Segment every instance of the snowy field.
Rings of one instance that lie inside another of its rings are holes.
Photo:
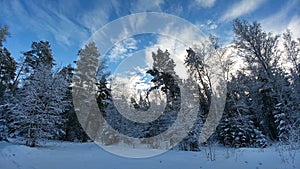
[[[55,142],[47,143],[45,146],[32,148],[5,142],[0,142],[0,169],[203,169],[275,169],[300,169],[300,151],[297,152],[293,163],[291,157],[288,162],[284,162],[277,151],[272,147],[265,149],[252,149],[248,148],[234,149],[230,149],[222,147],[212,148],[215,155],[215,161],[210,161],[207,155],[209,151],[207,147],[203,147],[201,152],[186,152],[170,151],[161,155],[149,158],[145,158],[137,159],[121,157],[108,153],[95,144],[93,143],[86,143],[82,144],[78,143],[60,142]],[[121,150],[119,151],[132,151],[128,148],[114,146],[109,148],[116,148]],[[139,149],[134,152],[141,152],[145,150]]]

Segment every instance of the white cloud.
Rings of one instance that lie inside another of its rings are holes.
[[[238,2],[234,4],[228,9],[226,11],[221,18],[221,21],[226,21],[234,19],[243,15],[251,12],[257,9],[265,0],[250,0],[252,1],[246,0],[241,0],[243,1],[238,1]]]
[[[99,29],[105,24],[109,21],[109,13],[110,13],[109,9],[110,9],[108,5],[102,4],[100,5],[95,7],[91,10],[89,11],[85,11],[79,20],[90,32],[91,33],[93,33]]]
[[[6,1],[4,6],[1,1],[0,5],[1,15],[5,16],[6,23],[16,32],[21,32],[30,29],[40,39],[49,39],[53,37],[60,46],[76,46],[81,47],[91,34],[100,28],[106,23],[107,23],[111,8],[110,3],[98,3],[89,10],[84,9],[80,7],[82,5],[79,0],[75,0],[71,2],[43,2],[38,3],[30,1],[25,1],[13,0],[11,1]]]
[[[20,2],[22,1],[13,0],[15,1],[8,1],[2,11],[4,15],[8,16],[8,24],[16,30],[21,32],[25,29],[30,29],[38,38],[43,39],[49,39],[49,37],[53,37],[60,45],[65,46],[70,46],[75,44],[83,38],[87,38],[87,32],[75,23],[67,16],[63,13],[59,4],[51,3],[42,3],[42,2],[38,4],[34,2],[28,1]],[[67,3],[63,6],[65,7],[69,4]],[[67,10],[71,10],[74,8],[70,8]],[[71,7],[75,4],[71,4],[70,3]]]
[[[270,31],[274,33],[275,34],[281,34],[284,32],[289,28],[296,37],[298,37],[300,36],[299,29],[299,25],[300,15],[298,15],[290,16],[289,13],[292,9],[296,5],[298,4],[297,0],[292,0],[288,2],[286,6],[282,7],[282,9],[276,13],[275,13],[271,15],[266,18],[260,20],[259,23],[261,23],[263,27],[266,31]]]
[[[130,50],[135,51],[137,45],[134,39],[131,39],[131,41],[126,41],[118,43],[124,39],[128,39],[135,35],[146,33],[153,33],[158,35],[157,43],[146,49],[144,56],[147,56],[146,59],[148,66],[152,67],[152,52],[156,52],[157,48],[159,48],[163,50],[167,49],[172,56],[176,64],[176,70],[180,76],[180,77],[185,78],[186,76],[186,70],[184,66],[184,57],[186,54],[186,49],[194,44],[201,42],[204,38],[204,37],[196,26],[177,17],[172,17],[168,15],[164,14],[150,13],[139,13],[141,14],[132,15],[123,18],[105,26],[102,31],[97,32],[92,39],[96,39],[95,40],[98,46],[99,50],[102,50],[102,55],[104,50],[108,50],[114,46],[115,48],[107,55],[111,61],[119,61],[119,59],[123,59],[129,56]],[[216,27],[211,21],[212,28]]]
[[[293,34],[294,37],[296,38],[300,38],[300,28],[299,30],[300,22],[300,15],[296,15],[298,16],[294,16],[291,20],[288,25],[288,29],[290,29]]]
[[[209,28],[211,29],[209,30],[212,30],[217,29],[218,25],[216,24],[211,24]]]
[[[155,12],[161,11],[161,5],[164,4],[164,0],[150,0],[152,1],[144,0],[139,0],[137,1],[132,1],[131,8],[132,9],[130,9],[132,13],[142,12],[151,11],[157,11]]]
[[[122,2],[118,0],[112,0],[109,2],[111,2],[113,9],[113,10],[119,17],[121,15],[122,11],[122,9],[125,9],[121,7],[123,6],[120,4]]]
[[[127,38],[129,39],[125,39],[125,40],[115,44],[112,50],[108,56],[108,57],[110,60],[111,61],[116,61],[120,59],[122,59],[130,55],[130,54],[133,50],[137,49],[137,41],[133,38]]]
[[[196,3],[202,7],[207,7],[208,8],[214,6],[216,0],[196,0]]]

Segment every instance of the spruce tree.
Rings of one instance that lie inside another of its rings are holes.
[[[4,47],[3,44],[5,41],[7,36],[9,36],[8,28],[9,27],[5,26],[4,27],[0,27],[0,140],[7,140],[8,133],[9,131],[8,127],[10,108],[12,105],[13,95],[12,91],[13,83],[15,77],[15,73],[17,65],[16,61],[14,59],[11,55],[7,48]]]
[[[38,43],[33,41],[32,50],[24,53],[25,57],[26,69],[23,69],[27,72],[22,82],[22,86],[17,90],[16,98],[18,102],[13,106],[11,116],[13,120],[9,125],[15,135],[25,137],[25,144],[32,147],[37,145],[41,139],[58,139],[63,132],[60,126],[64,123],[62,116],[66,105],[64,99],[68,86],[67,82],[63,76],[57,72],[53,72],[52,68],[54,64],[54,60],[52,54],[49,43],[42,41]]]

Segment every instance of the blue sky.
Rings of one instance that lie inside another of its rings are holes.
[[[124,16],[131,14],[143,12],[162,12],[178,16],[189,21],[200,29],[206,34],[211,33],[217,35],[223,43],[229,43],[233,36],[232,31],[232,20],[238,17],[243,18],[249,21],[256,21],[260,22],[265,30],[278,34],[289,28],[295,36],[300,37],[300,0],[193,0],[99,0],[54,0],[50,1],[46,0],[0,0],[0,25],[8,25],[11,36],[4,45],[9,49],[15,58],[19,58],[23,55],[19,52],[30,50],[30,46],[33,41],[47,40],[50,41],[55,59],[58,65],[66,65],[73,62],[77,57],[77,52],[92,35],[96,31],[108,23]],[[136,38],[132,38],[122,41],[122,45],[117,45],[115,56],[128,51],[127,49],[137,50],[140,43],[137,43]],[[146,44],[145,39],[151,41],[152,45],[158,41],[148,35],[140,39]],[[168,44],[167,39],[161,42],[162,43]],[[100,53],[104,52],[99,49]]]

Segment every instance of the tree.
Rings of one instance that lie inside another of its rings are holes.
[[[102,69],[98,70],[98,67],[100,54],[94,42],[90,42],[82,49],[80,49],[78,53],[79,59],[76,63],[75,73],[73,80],[73,99],[78,119],[83,128],[88,135],[90,139],[94,140],[99,139],[99,135],[101,132],[103,121],[99,112],[96,99],[97,99],[97,87],[96,85],[98,80],[97,76],[97,72],[101,73]]]
[[[288,29],[283,35],[284,43],[283,41],[284,47],[284,55],[285,53],[287,63],[290,63],[288,78],[290,85],[288,86],[291,91],[289,96],[291,96],[287,98],[287,104],[282,104],[280,103],[276,105],[276,109],[275,114],[277,126],[280,131],[280,138],[282,148],[291,152],[294,151],[300,147],[300,134],[299,136],[300,123],[300,82],[300,38],[298,38],[298,42],[293,39],[292,34]],[[287,120],[289,120],[289,125],[285,125]]]
[[[11,90],[13,81],[15,77],[16,65],[17,64],[13,57],[11,55],[7,48],[3,47],[3,42],[5,42],[7,36],[9,36],[8,28],[9,27],[5,26],[4,27],[0,27],[0,140],[7,140],[8,128],[7,124],[8,122],[9,107],[11,106],[12,96]]]
[[[293,66],[292,66],[291,70],[290,70],[292,74],[294,74],[298,76],[297,80],[299,80],[300,74],[300,46],[298,41],[293,40],[291,31],[289,30],[287,30],[286,33],[283,33],[284,45],[285,53],[287,57],[288,60],[289,58],[289,62],[291,62]],[[299,38],[298,40],[300,40]]]
[[[284,44],[283,42],[285,51],[284,53],[286,57],[286,62],[291,64],[292,65],[289,69],[289,73],[288,80],[291,81],[291,85],[289,86],[293,91],[290,98],[290,105],[289,107],[293,113],[289,114],[295,119],[299,119],[300,114],[296,112],[300,112],[300,106],[299,102],[300,98],[300,38],[298,38],[298,42],[293,39],[292,34],[288,29],[287,32],[283,34]]]
[[[11,55],[7,48],[3,47],[3,43],[6,39],[7,36],[9,36],[8,29],[8,27],[6,26],[3,28],[0,27],[0,98],[2,97],[5,91],[5,90],[10,88],[13,81],[15,77],[16,65],[17,64],[13,57]]]
[[[0,141],[3,140],[8,140],[9,130],[9,123],[14,119],[10,119],[11,109],[16,103],[16,100],[13,95],[10,91],[6,91],[8,92],[5,92],[0,101]]]
[[[24,57],[25,55],[24,63],[24,67],[21,69],[23,69],[25,76],[26,74],[29,76],[34,73],[35,69],[42,65],[42,66],[47,68],[50,72],[54,65],[55,65],[50,43],[47,41],[42,41],[38,42],[33,42],[31,46],[31,50],[23,53]]]
[[[249,71],[249,76],[253,82],[252,86],[257,89],[249,91],[254,103],[258,103],[253,105],[253,109],[262,103],[261,109],[256,109],[256,113],[260,126],[262,129],[263,133],[273,140],[278,140],[279,133],[277,125],[275,122],[274,112],[277,104],[285,104],[288,100],[291,91],[288,89],[289,83],[286,78],[283,71],[278,63],[282,54],[277,47],[279,35],[274,36],[270,33],[267,33],[263,31],[260,24],[256,22],[250,24],[246,21],[237,19],[234,21],[233,30],[235,34],[235,38],[234,43],[240,57],[244,58],[247,65],[247,71]],[[259,99],[261,103],[257,102]]]
[[[15,104],[10,115],[10,119],[14,119],[9,124],[10,132],[12,132],[16,135],[24,137],[28,146],[34,146],[42,139],[55,139],[59,138],[63,131],[61,128],[63,121],[62,114],[66,105],[65,99],[68,86],[66,79],[62,75],[57,72],[53,72],[52,69],[54,62],[49,43],[40,41],[39,43],[33,42],[32,50],[24,53],[25,57],[26,69],[25,70],[28,76],[24,76],[22,86],[17,90],[16,94],[17,104]]]
[[[68,85],[64,78],[60,74],[56,73],[49,72],[47,68],[43,66],[37,67],[36,68],[35,72],[32,74],[30,79],[24,81],[24,86],[18,92],[17,96],[18,100],[18,104],[13,108],[14,121],[10,125],[15,129],[14,134],[24,136],[26,140],[26,145],[33,147],[42,139],[57,139],[64,131],[60,128],[64,121],[63,122],[62,114],[66,105],[65,100],[65,95]]]
[[[256,121],[256,118],[254,110],[252,106],[253,102],[249,90],[250,92],[252,86],[247,85],[252,83],[250,78],[246,76],[241,72],[237,72],[237,75],[233,77],[227,84],[228,91],[227,96],[225,108],[222,119],[218,127],[218,140],[224,145],[234,147],[266,147],[268,144],[268,140],[266,136],[262,133]],[[260,108],[261,107],[256,107],[256,110]]]
[[[170,54],[167,49],[166,51],[165,49],[164,53],[161,49],[158,49],[156,53],[154,52],[152,52],[153,66],[153,68],[157,69],[159,72],[163,72],[168,73],[174,75],[175,75],[175,71],[174,70],[175,66],[175,62],[170,58]]]
[[[147,97],[153,91],[157,89],[165,93],[166,97],[166,106],[163,115],[159,119],[158,126],[155,124],[151,125],[148,130],[152,132],[158,132],[162,131],[168,128],[174,121],[177,117],[173,116],[180,110],[180,100],[181,100],[179,84],[181,83],[178,76],[175,71],[175,63],[171,57],[170,58],[170,54],[166,49],[164,52],[159,48],[156,53],[152,52],[153,64],[152,68],[146,72],[154,78],[150,81],[155,85],[148,90]],[[157,133],[154,135],[161,134]]]
[[[7,41],[6,40],[6,37],[10,35],[10,33],[8,31],[8,26],[7,25],[3,27],[1,25],[0,30],[0,47],[3,47],[3,42]]]
[[[228,71],[230,64],[228,60],[225,55],[227,49],[222,47],[221,46],[218,41],[218,38],[212,35],[210,35],[208,39],[193,47],[186,50],[188,54],[185,58],[185,64],[191,77],[193,77],[199,84],[198,88],[199,100],[199,113],[197,121],[192,131],[193,135],[199,140],[201,129],[202,131],[202,136],[206,135],[208,131],[216,127],[211,125],[216,123],[214,122],[210,123],[206,123],[210,127],[206,126],[203,129],[204,120],[205,122],[209,113],[211,104],[211,100],[213,96],[213,88],[212,83],[216,83],[220,82],[220,79],[226,79],[226,71]],[[211,137],[205,142],[209,144],[213,142],[215,137]],[[216,64],[223,64],[216,69]],[[220,91],[223,91],[222,86],[218,86]],[[216,99],[219,96],[214,95]],[[215,95],[218,92],[214,91]],[[221,67],[222,70],[218,70]]]
[[[59,71],[59,74],[61,74],[67,82],[69,87],[68,88],[66,92],[64,100],[67,104],[67,105],[64,111],[63,116],[65,120],[64,124],[62,127],[64,131],[64,135],[62,139],[66,141],[76,141],[85,142],[89,139],[87,135],[81,126],[81,125],[78,120],[73,102],[72,91],[72,87],[71,87],[74,71],[73,73],[74,69],[70,64]]]

